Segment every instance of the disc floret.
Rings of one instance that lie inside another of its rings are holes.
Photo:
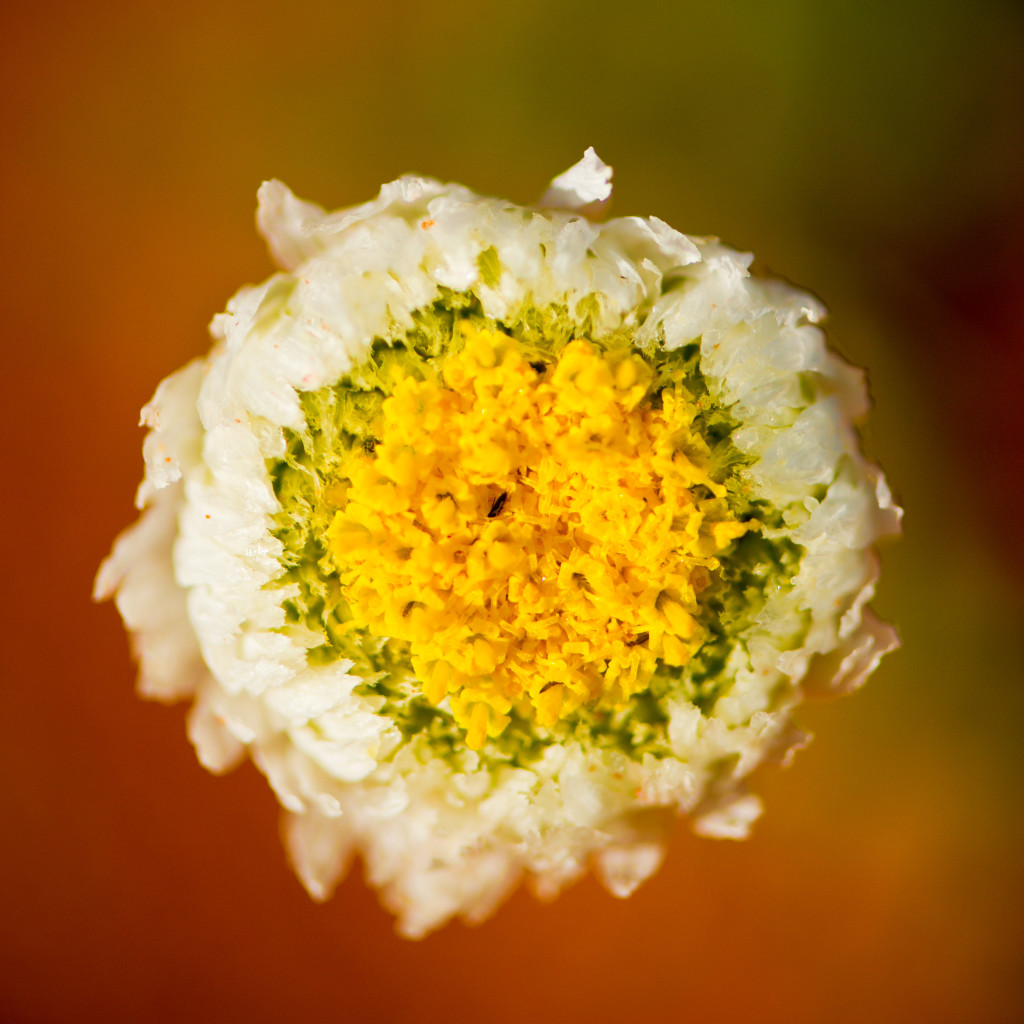
[[[546,728],[585,705],[614,711],[646,687],[660,664],[682,667],[703,643],[699,599],[719,565],[718,556],[753,525],[736,519],[725,500],[725,488],[709,476],[710,448],[694,425],[698,409],[680,379],[661,381],[643,356],[624,345],[605,350],[586,339],[573,340],[549,361],[538,360],[510,334],[463,322],[463,347],[437,368],[401,379],[382,406],[372,450],[355,446],[340,467],[335,493],[341,498],[326,535],[353,627],[408,643],[412,669],[429,702],[447,705],[474,750],[506,729],[511,711]]]

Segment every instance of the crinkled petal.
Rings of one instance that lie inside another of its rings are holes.
[[[542,198],[541,206],[574,210],[608,200],[611,196],[613,170],[598,157],[593,147],[589,147],[580,161],[567,171],[553,179],[549,188]]]

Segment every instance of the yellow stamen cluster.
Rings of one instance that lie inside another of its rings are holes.
[[[383,405],[374,452],[349,452],[334,494],[338,508],[328,529],[328,546],[355,626],[409,643],[412,667],[429,701],[448,704],[471,749],[502,733],[512,708],[546,728],[585,704],[604,709],[620,707],[648,684],[659,663],[684,666],[703,641],[697,602],[718,564],[716,556],[749,527],[731,516],[722,489],[707,476],[708,448],[693,426],[696,404],[678,381],[662,389],[660,409],[646,401],[655,374],[644,360],[625,347],[604,352],[582,339],[566,345],[555,365],[540,366],[513,337],[465,324],[465,347],[445,362],[440,376],[402,378]]]

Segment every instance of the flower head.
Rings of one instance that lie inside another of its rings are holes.
[[[97,595],[114,596],[135,641],[146,696],[194,699],[188,728],[202,762],[220,771],[251,755],[283,803],[293,864],[312,895],[326,897],[356,851],[408,935],[420,935],[454,915],[482,919],[525,872],[540,892],[552,893],[593,865],[611,892],[625,896],[660,864],[666,822],[684,812],[704,834],[741,837],[760,808],[744,782],[758,765],[783,757],[803,740],[790,715],[808,690],[847,691],[862,680],[896,639],[866,608],[877,573],[871,544],[899,523],[882,475],[861,457],[852,423],[867,410],[862,375],[829,351],[815,323],[823,311],[807,294],[748,275],[749,259],[710,240],[690,239],[653,217],[592,222],[580,213],[608,200],[611,172],[591,151],[530,210],[422,178],[400,178],[364,206],[328,214],[272,182],[261,188],[258,223],[283,271],[239,293],[213,322],[214,349],[162,383],[144,412],[146,476],[138,495],[142,518],[120,538],[97,578]]]

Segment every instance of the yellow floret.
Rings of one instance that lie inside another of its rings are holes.
[[[569,343],[548,373],[537,372],[525,347],[505,333],[463,324],[464,347],[444,363],[441,378],[401,379],[383,406],[374,451],[349,451],[330,493],[337,507],[326,536],[354,627],[406,642],[425,697],[436,705],[446,700],[471,749],[480,747],[507,727],[511,709],[547,728],[584,705],[613,710],[648,685],[659,661],[683,666],[704,641],[697,602],[718,564],[716,556],[751,527],[730,515],[722,487],[708,478],[709,450],[692,425],[698,411],[680,382],[663,388],[660,408],[644,401],[655,376],[645,359],[625,349],[604,352],[584,339]]]

